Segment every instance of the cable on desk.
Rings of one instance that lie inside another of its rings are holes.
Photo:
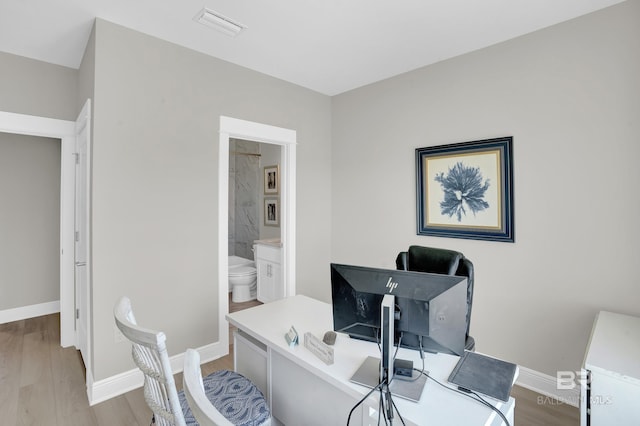
[[[375,391],[379,389],[381,389],[382,383],[381,383],[376,386],[376,387],[372,388],[370,392],[368,393],[359,401],[353,406],[349,413],[347,422],[347,426],[349,425],[352,414],[355,409],[359,406]]]
[[[386,412],[384,408],[384,403],[383,392],[382,387],[380,387],[379,396],[379,400],[378,421],[378,426],[380,425],[380,423],[381,413],[384,420],[385,426],[389,425]]]
[[[426,375],[429,378],[436,383],[448,390],[458,393],[482,404],[486,406],[494,411],[499,415],[506,426],[511,426],[504,414],[496,407],[484,399],[479,395],[475,392],[470,390],[468,392],[447,386],[434,378],[424,371],[422,374]],[[417,369],[413,369],[417,371]]]
[[[386,411],[385,413],[384,406],[382,411],[385,419],[385,425],[388,417],[390,424],[392,424],[393,414],[394,408],[403,425],[405,425],[404,419],[398,409],[394,402],[392,397],[392,393],[390,389],[391,384],[395,379],[396,375],[394,374],[391,380],[387,383],[386,387],[387,399],[386,397],[387,403]],[[394,368],[395,362],[403,337],[403,332],[401,332],[392,360],[392,369]],[[383,389],[381,388],[380,396],[380,400],[382,401],[383,395]],[[383,384],[387,379],[385,377]]]
[[[349,413],[347,421],[347,426],[349,425],[351,417],[355,409],[363,403],[374,391],[379,390],[378,425],[380,425],[381,417],[384,418],[385,426],[392,425],[393,413],[394,408],[399,417],[403,426],[406,426],[403,418],[393,400],[391,391],[390,391],[389,387],[393,379],[387,383],[387,376],[382,381],[353,406]],[[395,361],[403,335],[401,332],[400,338],[392,359]],[[383,402],[386,400],[388,405],[385,410]],[[377,342],[380,352],[382,352],[379,341]],[[384,392],[387,392],[387,399],[384,398]],[[388,410],[390,414],[386,414]]]
[[[425,361],[424,352],[422,346],[422,336],[419,336],[420,351],[422,364],[422,369],[420,370],[414,368],[414,370],[419,372],[420,374],[418,374],[415,378],[407,379],[398,379],[400,380],[408,382],[414,382],[418,380],[421,376],[421,374],[423,374],[427,375],[425,373]],[[394,378],[395,380],[395,376],[394,374]]]
[[[397,408],[395,404],[396,403],[392,401],[393,407],[396,411],[400,419],[403,426],[407,426],[406,425],[402,416]]]
[[[495,407],[483,398],[477,393],[474,391],[469,391],[474,395],[475,395],[477,399],[489,407],[493,409],[499,414],[503,421],[507,426],[510,426],[508,421],[502,412]]]
[[[385,426],[387,426],[387,421],[386,416],[384,412],[383,401],[382,393],[382,389],[380,386],[379,395],[378,414],[378,421],[377,425],[380,426],[380,423],[381,413],[384,418],[385,422]]]

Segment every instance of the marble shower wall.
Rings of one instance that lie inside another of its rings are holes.
[[[230,139],[229,176],[229,228],[228,247],[229,255],[234,255],[250,259],[254,259],[252,249],[253,241],[259,239],[260,187],[260,148],[259,143],[235,139]]]

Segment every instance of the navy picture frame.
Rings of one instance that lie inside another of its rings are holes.
[[[416,168],[417,234],[444,237],[505,242],[515,242],[513,196],[513,136],[503,137],[420,148],[415,151]]]

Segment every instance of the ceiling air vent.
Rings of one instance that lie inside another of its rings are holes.
[[[194,20],[202,24],[215,29],[227,35],[234,37],[247,27],[217,12],[204,8],[195,16]]]

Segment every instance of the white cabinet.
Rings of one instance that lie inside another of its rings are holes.
[[[640,425],[640,408],[637,404],[640,400],[640,318],[631,316],[602,311],[596,317],[585,356],[584,367],[588,375],[588,380],[583,380],[581,388],[581,425],[602,426],[614,425],[618,426],[631,425]]]
[[[267,367],[268,365],[268,357],[267,348],[265,344],[257,340],[240,330],[234,331],[234,365],[235,371],[243,375],[252,381],[262,392],[269,401],[271,397],[269,392]]]
[[[354,396],[353,392],[347,392],[337,387],[334,383],[323,378],[296,362],[282,355],[276,351],[272,351],[270,361],[272,371],[271,380],[271,404],[273,416],[285,425],[323,426],[330,425],[344,425],[348,417],[347,413],[357,405],[360,395]],[[371,423],[364,423],[362,418],[365,408],[360,406],[352,412],[350,425],[368,425]]]
[[[255,260],[257,272],[257,299],[262,302],[265,303],[284,298],[285,294],[284,284],[282,274],[281,246],[257,243],[254,247],[255,253]]]

